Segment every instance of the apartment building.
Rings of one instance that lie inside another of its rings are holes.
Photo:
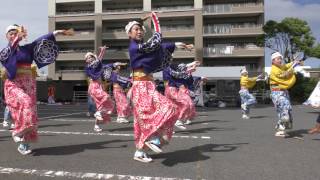
[[[127,49],[128,45],[128,38],[124,30],[125,25],[130,21],[139,19],[144,16],[147,12],[154,11],[158,11],[164,39],[168,41],[179,41],[195,44],[195,52],[176,51],[174,54],[174,61],[179,62],[190,62],[196,59],[202,62],[203,66],[213,67],[230,66],[245,66],[251,71],[263,72],[264,62],[264,49],[256,46],[256,37],[262,33],[262,27],[264,23],[264,0],[154,0],[49,0],[49,30],[72,28],[76,30],[76,35],[72,37],[60,37],[56,39],[59,43],[61,52],[56,63],[49,66],[48,77],[54,81],[60,81],[69,89],[77,90],[84,89],[86,77],[84,73],[84,56],[87,51],[96,51],[102,45],[106,45],[110,47],[107,51],[104,60],[105,63],[119,61],[128,62],[129,58]],[[213,79],[210,83],[214,85],[219,83]]]

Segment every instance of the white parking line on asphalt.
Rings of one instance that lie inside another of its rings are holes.
[[[135,134],[131,134],[113,133],[100,133],[82,132],[67,132],[49,131],[38,131],[38,133],[43,134],[56,134],[73,135],[85,135],[102,136],[106,135],[111,136],[116,136],[133,137],[134,135]],[[211,137],[207,136],[181,136],[175,135],[172,137],[177,138],[195,139],[211,139]]]
[[[93,179],[116,179],[143,180],[162,180],[160,179],[167,180],[190,180],[188,179],[178,178],[158,177],[138,176],[126,175],[110,174],[94,173],[74,172],[63,171],[47,170],[27,169],[5,167],[4,167],[0,167],[0,174],[13,174],[15,173],[32,175],[50,177],[59,177],[72,178]]]
[[[83,132],[69,132],[61,131],[63,132],[55,131],[38,131],[39,134],[54,134],[71,135],[84,135],[101,136],[115,136],[130,137],[134,137],[134,134],[130,134],[114,133],[101,133]],[[209,136],[189,136],[183,135],[185,136],[174,135],[173,138],[193,139],[200,139],[209,140],[212,138]],[[0,132],[4,132],[9,130],[1,129]]]

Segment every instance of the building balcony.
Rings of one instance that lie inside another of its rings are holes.
[[[109,31],[103,32],[102,35],[102,39],[107,39],[105,40],[114,39],[128,39],[128,35],[126,34],[125,30],[119,29],[120,30]]]
[[[132,13],[142,13],[143,11],[143,9],[141,8],[128,8],[124,9],[103,9],[103,13],[110,14],[117,14]]]
[[[129,53],[128,50],[124,50],[123,48],[123,50],[107,49],[107,51],[104,57],[104,59],[111,60],[127,60],[131,57],[129,57]]]
[[[130,59],[128,50],[116,50],[108,49],[106,54],[104,58],[104,59],[109,60],[126,60]],[[176,50],[173,55],[174,58],[193,58],[195,57],[195,53],[194,52],[190,52],[181,50]]]
[[[185,58],[194,58],[195,56],[195,52],[193,51],[189,52],[191,51],[181,50],[177,49],[179,50],[175,50],[173,54],[173,58],[178,58],[176,59]]]
[[[55,15],[60,16],[68,16],[81,15],[85,15],[94,14],[94,11],[59,11],[55,13],[57,14]]]
[[[179,6],[165,6],[155,7],[151,9],[154,11],[180,11],[193,10],[194,8],[194,6],[192,5],[183,5]]]
[[[87,21],[94,21],[95,19],[93,14],[87,14],[89,15],[81,16],[56,16],[55,18],[55,22],[62,23],[69,22],[73,22],[78,21],[76,22]]]
[[[163,37],[167,38],[171,38],[188,37],[194,37],[194,29],[193,27],[188,29],[189,28],[167,28],[161,27],[161,32],[162,30]],[[117,30],[104,32],[102,35],[102,38],[107,40],[116,39],[128,39],[128,36],[125,31],[121,29]]]
[[[174,10],[170,11],[163,11],[157,15],[161,18],[170,18],[185,17],[193,17],[194,15],[194,11],[179,10],[173,11]],[[160,22],[161,24],[161,21]]]
[[[87,77],[84,70],[57,70],[55,74],[55,78],[56,80],[60,78],[62,79],[60,80],[86,80],[87,78]]]
[[[203,30],[204,35],[202,36],[207,37],[223,37],[228,36],[226,37],[249,36],[257,36],[263,34],[262,26],[245,27],[241,27],[237,28],[231,27],[217,28],[213,26],[205,26]]]
[[[161,29],[163,36],[163,37],[170,38],[188,37],[194,37],[194,32],[195,34],[194,27],[192,26],[176,26],[170,27],[162,26]]]
[[[227,46],[223,48],[205,47],[203,50],[203,56],[209,58],[232,57],[263,57],[264,55],[264,48],[258,47],[242,47],[234,48],[234,46]]]
[[[132,12],[130,13],[103,13],[102,16],[102,20],[125,20],[129,21],[135,19],[139,19],[144,16],[146,15],[142,12]]]
[[[84,57],[87,52],[93,52],[93,49],[89,50],[89,49],[87,50],[64,50],[60,51],[59,55],[57,59],[59,61],[75,61],[84,60]]]
[[[95,32],[93,31],[75,31],[75,35],[73,36],[57,36],[57,41],[69,41],[86,40],[95,40]]]
[[[203,10],[203,14],[206,16],[224,16],[228,17],[229,16],[233,16],[238,15],[236,16],[242,15],[246,16],[244,15],[260,14],[264,12],[264,5],[261,3],[249,3],[245,4],[222,4],[208,5],[204,6]]]

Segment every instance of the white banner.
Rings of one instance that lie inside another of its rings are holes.
[[[316,86],[310,96],[307,101],[302,104],[306,105],[309,105],[315,108],[319,108],[320,106],[320,82],[319,80]]]

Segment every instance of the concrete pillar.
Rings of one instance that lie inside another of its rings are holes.
[[[98,49],[102,44],[102,15],[100,14],[96,14],[95,17],[95,41],[94,46],[95,52],[99,52],[97,51]]]
[[[194,0],[194,8],[197,9],[202,9],[203,7],[203,0]]]
[[[48,0],[48,16],[51,17],[55,16],[56,14],[56,4],[55,0]]]
[[[195,34],[194,38],[195,54],[195,60],[197,60],[203,63],[203,21],[202,10],[197,10],[195,11],[194,20],[194,28]]]
[[[48,67],[48,78],[55,79],[56,74],[55,69],[55,63],[51,64]],[[56,26],[55,18],[53,17],[49,17],[48,22],[48,31],[51,32],[55,30]]]
[[[102,4],[102,0],[96,0],[94,1],[95,3],[95,13],[98,14],[102,13],[102,8],[103,10],[102,6],[103,2]]]
[[[150,12],[152,9],[152,4],[151,0],[143,0],[143,11],[148,12]]]

